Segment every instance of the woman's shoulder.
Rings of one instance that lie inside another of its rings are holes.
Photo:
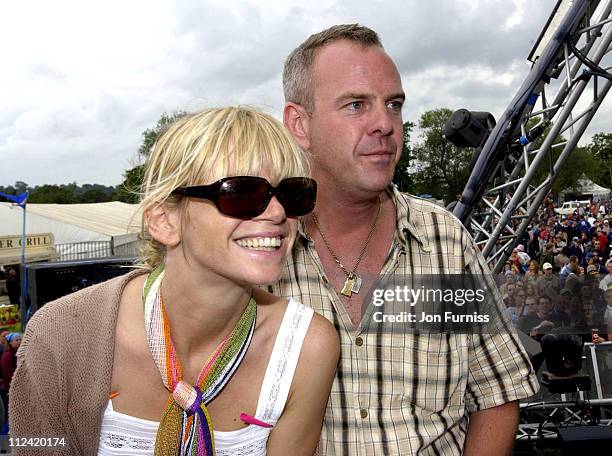
[[[336,366],[339,354],[339,339],[337,331],[331,322],[321,315],[313,311],[312,317],[304,339],[300,356],[300,363],[330,364]],[[294,305],[310,310],[310,308],[294,300],[293,301]]]
[[[130,280],[142,272],[133,271],[126,274],[80,290],[50,302],[46,304],[32,315],[26,327],[25,338],[42,335],[46,338],[61,338],[73,333],[80,338],[87,338],[89,328],[94,333],[102,321],[113,319],[116,313],[123,289]]]

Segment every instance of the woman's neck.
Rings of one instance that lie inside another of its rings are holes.
[[[208,354],[233,330],[249,302],[253,288],[249,286],[242,286],[225,278],[214,276],[214,280],[206,280],[206,278],[171,267],[166,267],[161,289],[161,293],[164,306],[169,322],[172,339],[180,359],[190,356],[201,357],[202,354]]]

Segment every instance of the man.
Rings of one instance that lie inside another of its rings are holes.
[[[577,257],[579,265],[583,263],[584,254],[584,250],[582,245],[581,245],[578,237],[573,237],[572,242],[569,247],[568,246],[567,252],[570,257],[573,256]]]
[[[538,296],[546,295],[554,301],[558,295],[560,288],[559,279],[553,273],[553,268],[551,264],[547,262],[542,265],[543,273],[537,280],[536,283],[537,292]]]
[[[601,280],[599,286],[602,291],[606,291],[611,285],[612,287],[612,259],[609,259],[606,263],[606,267],[607,273]]]
[[[372,330],[371,309],[365,299],[366,292],[381,274],[412,276],[420,274],[459,273],[468,270],[477,275],[488,271],[482,257],[475,249],[464,227],[449,213],[431,203],[399,193],[391,183],[403,143],[402,105],[405,99],[398,70],[373,31],[355,24],[335,26],[310,37],[287,57],[283,75],[285,97],[284,122],[300,146],[312,155],[312,173],[319,186],[316,213],[302,221],[300,233],[282,279],[272,289],[283,296],[294,296],[331,320],[337,329],[341,340],[341,357],[327,409],[319,449],[323,455],[377,455],[442,454],[447,455],[510,454],[518,421],[517,399],[531,396],[538,388],[535,376],[515,333],[485,335],[410,333],[398,326],[396,330]]]
[[[569,275],[573,272],[577,272],[579,265],[579,261],[578,257],[574,256],[570,256],[568,261],[566,265],[562,267],[559,273],[559,279],[561,288],[565,287],[565,282]]]
[[[19,299],[21,294],[20,285],[20,281],[17,272],[16,268],[9,268],[8,271],[8,277],[6,281],[6,287],[9,298],[10,304],[19,304]]]
[[[567,266],[569,271],[563,284],[562,288],[570,292],[572,296],[577,297],[582,283],[582,279],[580,275],[580,268],[577,261],[572,261],[572,259],[576,257],[570,257],[570,261]]]
[[[550,297],[546,295],[540,296],[539,301],[541,303],[543,298],[549,300],[549,305],[552,309],[549,313],[547,319],[555,324],[555,328],[564,327],[570,327],[572,323],[570,316],[566,310],[569,306],[568,301],[569,301],[567,293],[566,295],[562,297],[560,296],[554,300],[554,306],[550,298]]]
[[[526,315],[520,317],[518,321],[518,328],[532,337],[539,338],[545,333],[549,332],[555,325],[550,319],[549,316],[552,309],[551,299],[546,296],[542,296],[536,301],[536,297],[528,297],[525,302],[527,307],[527,311]]]

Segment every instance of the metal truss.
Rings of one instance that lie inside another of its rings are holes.
[[[549,192],[562,167],[575,147],[612,86],[611,67],[601,68],[612,49],[612,0],[560,0],[530,56],[534,63],[529,74],[513,100],[489,135],[481,150],[460,200],[452,211],[470,230],[494,273],[498,273],[516,245]]]
[[[589,401],[575,401],[545,402],[521,404],[521,420],[516,437],[517,441],[548,439],[556,439],[558,428],[566,426],[579,426],[592,424],[595,418],[600,426],[612,426],[612,399],[597,399]],[[594,410],[598,416],[594,417]]]

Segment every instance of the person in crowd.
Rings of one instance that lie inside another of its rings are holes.
[[[607,341],[612,341],[612,285],[610,285],[605,292],[606,306],[602,320],[606,328],[607,336]]]
[[[576,311],[575,322],[575,326],[578,331],[584,334],[590,334],[591,327],[592,329],[597,322],[596,319],[595,309],[593,301],[593,287],[590,279],[588,278],[579,284],[579,292]]]
[[[605,291],[612,285],[612,259],[608,259],[606,263],[606,269],[607,273],[606,274],[601,280],[599,284],[600,290],[601,288],[604,292]]]
[[[537,260],[533,259],[528,263],[528,269],[524,277],[525,283],[535,285],[540,275],[539,265]]]
[[[523,274],[527,271],[529,263],[531,259],[530,255],[525,251],[525,248],[523,244],[518,244],[516,248],[518,260],[518,264],[517,264],[520,268]]]
[[[524,287],[526,295],[526,297],[533,297],[537,299],[538,296],[537,289],[534,283],[529,283],[525,282]]]
[[[518,254],[518,249],[516,248],[514,249],[513,249],[511,254],[508,260],[511,264],[511,269],[513,272],[518,273],[522,275],[525,272],[522,268],[521,260]]]
[[[554,260],[553,266],[556,271],[562,271],[565,266],[569,263],[569,258],[567,255],[567,249],[565,246],[561,251],[561,252],[555,255]],[[560,279],[561,281],[561,277],[560,275]]]
[[[555,324],[555,328],[570,328],[572,325],[572,320],[570,315],[567,310],[569,307],[569,295],[566,294],[562,297],[560,296],[553,300],[547,295],[540,296],[540,302],[543,298],[548,300],[547,306],[551,308],[547,319]]]
[[[595,236],[592,241],[593,249],[592,251],[594,255],[596,252],[600,258],[605,258],[606,254],[606,252],[605,248],[602,244],[602,241],[600,237]]]
[[[534,297],[528,297],[525,302],[527,313],[519,318],[518,323],[518,328],[525,333],[535,338],[544,334],[554,327],[554,323],[548,320],[548,315],[551,309],[550,300],[546,297],[539,303]]]
[[[481,254],[460,222],[441,207],[399,192],[391,183],[402,150],[403,138],[402,108],[405,97],[398,70],[374,31],[356,24],[337,25],[312,36],[290,53],[284,65],[283,80],[285,95],[284,122],[296,141],[310,153],[313,174],[319,184],[320,194],[315,212],[305,217],[282,279],[272,288],[282,296],[295,295],[334,322],[341,339],[341,357],[328,406],[319,450],[322,455],[383,454],[389,456],[420,454],[508,454],[515,438],[518,415],[516,399],[532,395],[537,388],[534,374],[511,326],[500,333],[477,338],[464,345],[465,335],[416,334],[402,330],[369,331],[373,324],[366,295],[381,274],[402,277],[472,272],[490,283],[500,313],[504,305]],[[495,438],[491,438],[490,425],[495,422]],[[443,384],[449,388],[434,387]]]
[[[8,394],[10,383],[10,381],[5,381],[4,373],[1,366],[2,356],[5,353],[9,353],[11,350],[9,343],[5,337],[11,333],[7,331],[3,331],[3,333],[0,333],[0,396],[2,400],[5,421],[6,421],[8,406]],[[7,367],[10,372],[10,376],[14,371],[14,366],[11,370],[11,365],[14,364],[11,359],[11,362],[7,363]]]
[[[608,246],[608,239],[606,234],[601,225],[598,225],[596,228],[597,239],[599,242],[598,246],[597,244],[595,249],[599,250],[601,255],[604,256],[607,250]]]
[[[9,297],[9,302],[14,305],[19,304],[20,296],[21,296],[20,281],[16,268],[8,268],[8,276],[6,280],[6,285],[7,293]]]
[[[529,226],[527,233],[528,237],[526,241],[527,249],[526,249],[530,257],[534,258],[540,255],[540,234],[539,225],[535,224],[533,226]]]
[[[580,236],[580,244],[582,245],[583,251],[585,256],[587,256],[593,252],[593,244],[591,240],[590,234],[586,232],[582,232]]]
[[[527,310],[526,307],[525,302],[527,295],[526,287],[521,283],[517,284],[514,291],[514,300],[517,316],[521,316],[525,314]]]
[[[538,296],[548,295],[554,302],[559,293],[560,287],[559,278],[553,274],[553,268],[551,264],[547,262],[543,264],[543,273],[538,279],[536,283],[537,292]]]
[[[27,327],[10,393],[12,437],[57,436],[66,438],[66,454],[312,455],[316,447],[339,353],[338,337],[331,323],[296,301],[273,296],[256,285],[277,281],[296,235],[297,219],[313,210],[317,184],[310,178],[304,156],[277,120],[250,107],[225,107],[188,115],[170,126],[153,147],[145,172],[142,203],[143,229],[148,239],[138,270],[49,303],[34,314]],[[13,455],[33,455],[32,448],[14,448]]]
[[[569,256],[567,264],[561,268],[559,274],[560,286],[563,287],[565,286],[565,282],[570,273],[574,272],[574,273],[578,272],[579,266],[579,258],[575,256]]]
[[[550,264],[552,269],[552,265],[554,262],[554,254],[553,252],[554,244],[549,242],[545,244],[544,248],[543,248],[540,256],[539,265],[540,268],[543,272],[543,267],[546,263]]]
[[[2,376],[0,387],[3,400],[8,399],[4,396],[10,389],[17,365],[17,359],[16,354],[21,344],[22,338],[22,333],[18,332],[11,332],[4,337],[6,344],[3,343],[3,350],[0,359],[0,369]],[[5,413],[10,417],[8,400],[5,404]]]
[[[578,259],[578,264],[582,264],[584,257],[584,250],[582,245],[581,245],[578,237],[573,237],[572,242],[567,248],[567,252],[570,257],[574,256]]]
[[[575,297],[579,295],[579,291],[582,281],[580,274],[580,266],[578,266],[577,257],[572,257],[570,257],[570,261],[567,266],[569,271],[568,275],[567,275],[563,285],[563,288],[569,291]],[[576,259],[572,262],[572,258]]]
[[[519,319],[523,310],[524,305],[525,293],[524,291],[519,291],[521,302],[514,293],[504,296],[504,302],[506,305],[506,314],[513,325],[516,327]]]
[[[577,223],[577,228],[581,235],[584,234],[588,235],[591,231],[591,226],[587,220],[585,219],[584,215],[581,215]]]

